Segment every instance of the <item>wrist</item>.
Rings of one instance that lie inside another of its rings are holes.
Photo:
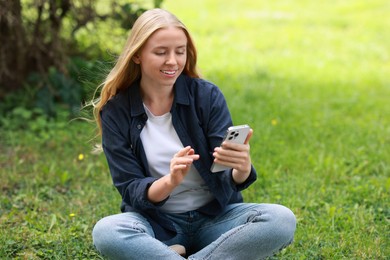
[[[247,180],[249,176],[251,171],[249,170],[250,171],[241,172],[236,169],[233,169],[232,172],[232,177],[234,182],[238,185],[243,183]]]

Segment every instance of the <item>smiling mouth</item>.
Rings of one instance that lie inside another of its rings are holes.
[[[176,70],[161,70],[161,72],[167,75],[175,75],[176,74]]]

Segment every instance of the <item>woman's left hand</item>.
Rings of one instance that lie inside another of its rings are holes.
[[[223,142],[220,147],[215,148],[213,155],[215,159],[214,158],[214,162],[234,168],[233,169],[233,178],[236,184],[240,184],[244,182],[248,177],[251,171],[251,165],[250,148],[249,141],[253,134],[253,130],[251,129],[244,143],[245,144],[239,144],[228,142]]]

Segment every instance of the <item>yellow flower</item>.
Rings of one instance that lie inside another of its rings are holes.
[[[78,160],[81,161],[84,159],[84,154],[80,153],[78,156]]]
[[[271,123],[274,127],[275,126],[278,124],[278,121],[275,119],[272,119]]]
[[[68,215],[72,218],[75,217],[76,214],[75,213],[71,213]]]

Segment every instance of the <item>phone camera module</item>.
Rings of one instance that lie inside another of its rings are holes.
[[[231,140],[236,139],[239,134],[238,132],[234,131],[232,132],[231,132],[228,138],[228,140]]]

